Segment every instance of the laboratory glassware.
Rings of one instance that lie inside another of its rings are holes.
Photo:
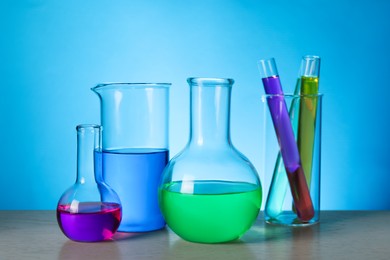
[[[92,89],[100,98],[101,124],[104,129],[102,139],[102,149],[103,177],[108,184],[116,190],[122,202],[122,221],[118,230],[125,232],[143,232],[161,229],[166,225],[158,205],[158,186],[161,179],[162,172],[169,159],[168,136],[169,88],[171,84],[167,83],[106,83],[98,85]]]
[[[286,170],[291,193],[293,197],[294,203],[298,218],[302,221],[309,221],[314,215],[314,211],[310,195],[301,161],[299,152],[290,118],[284,98],[282,87],[274,58],[271,59],[259,60],[259,68],[265,92],[265,93],[269,95],[266,99],[279,145],[285,169]]]
[[[249,160],[233,146],[230,137],[230,102],[233,79],[213,78],[189,78],[187,81],[190,87],[190,133],[189,140],[185,148],[171,160],[164,170],[163,178],[159,190],[159,201],[161,210],[168,225],[177,235],[188,241],[204,243],[217,243],[235,240],[244,234],[253,224],[258,214],[261,205],[262,195],[261,183],[256,170]]]
[[[58,202],[57,209],[57,220],[60,227],[64,234],[69,238],[76,241],[85,242],[93,242],[107,240],[111,238],[118,229],[121,219],[122,212],[120,199],[114,190],[104,182],[102,178],[101,165],[101,127],[97,125],[84,124],[76,126],[77,134],[77,178],[75,184],[65,191]]]

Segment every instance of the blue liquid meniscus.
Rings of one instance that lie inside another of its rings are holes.
[[[169,159],[169,151],[165,149],[151,149],[147,148],[137,149],[133,148],[131,149],[107,150],[103,150],[102,155],[102,168],[103,178],[107,184],[111,186],[117,193],[121,201],[122,207],[122,220],[118,230],[124,232],[142,232],[160,229],[166,225],[158,205],[158,188],[162,175],[163,170]]]

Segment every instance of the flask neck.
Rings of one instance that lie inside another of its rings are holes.
[[[77,177],[76,182],[82,184],[95,184],[99,176],[94,176],[101,171],[95,171],[96,161],[101,161],[99,160],[95,161],[95,152],[98,152],[100,147],[100,126],[92,125],[79,125],[77,128]]]
[[[210,84],[205,85],[199,84],[190,84],[190,137],[189,144],[192,146],[211,147],[215,149],[222,146],[230,145],[230,106],[231,84]]]

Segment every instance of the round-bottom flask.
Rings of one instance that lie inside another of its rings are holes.
[[[159,188],[159,204],[163,215],[169,227],[178,235],[188,241],[204,243],[217,243],[231,241],[241,237],[252,225],[256,219],[261,205],[262,195],[261,184],[256,170],[246,157],[234,148],[230,140],[229,125],[230,99],[231,88],[234,81],[230,79],[208,78],[189,78],[188,82],[190,86],[191,103],[190,136],[189,141],[185,149],[172,159],[164,169],[162,181]]]
[[[101,166],[102,158],[100,142],[101,138],[101,127],[97,125],[79,125],[76,127],[77,133],[77,178],[75,184],[65,191],[58,202],[57,209],[57,221],[63,233],[71,240],[83,242],[93,242],[107,240],[111,238],[117,230],[121,221],[122,213],[121,203],[115,191],[104,182],[102,178]]]

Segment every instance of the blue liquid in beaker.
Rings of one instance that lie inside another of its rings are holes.
[[[164,168],[168,162],[169,158],[169,151],[165,149],[153,149],[147,148],[137,149],[133,148],[131,149],[107,150],[102,152],[102,163],[103,177],[106,183],[110,185],[117,193],[122,203],[122,220],[118,230],[124,232],[142,232],[160,229],[166,225],[158,205],[158,188]]]

